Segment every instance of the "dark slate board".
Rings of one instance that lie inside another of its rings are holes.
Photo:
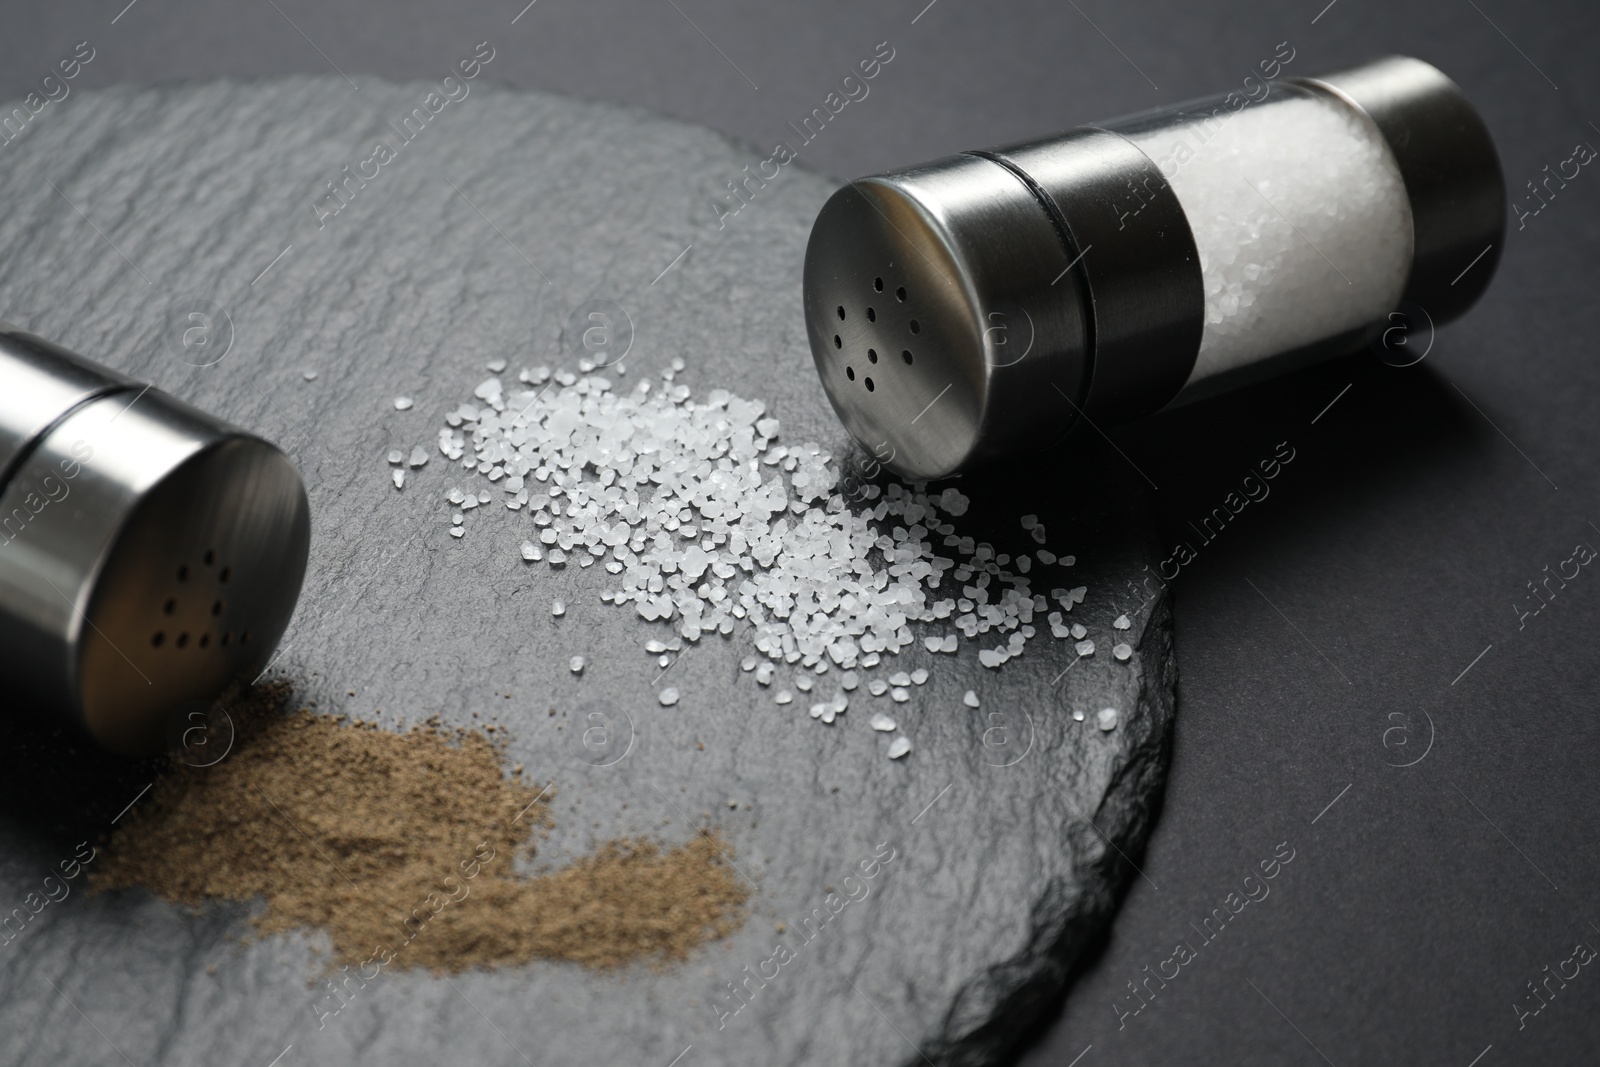
[[[518,558],[526,518],[496,509],[455,542],[441,493],[460,476],[437,456],[397,494],[383,455],[433,441],[443,412],[466,398],[496,356],[518,366],[563,359],[568,314],[591,299],[625,307],[636,329],[629,375],[650,374],[681,354],[697,396],[718,385],[767,402],[790,442],[816,440],[843,456],[848,446],[813,377],[799,305],[800,266],[808,227],[832,184],[793,165],[720,228],[710,202],[759,155],[708,131],[619,107],[474,84],[467,99],[449,105],[335,216],[318,221],[315,202],[434,87],[306,78],[74,94],[0,153],[0,315],[281,442],[301,466],[314,508],[314,544],[305,594],[272,672],[327,708],[393,721],[494,719],[510,728],[512,757],[559,785],[555,830],[536,863],[557,864],[614,835],[653,831],[674,842],[713,824],[735,845],[738,866],[760,887],[748,926],[680,968],[597,974],[558,964],[441,980],[417,971],[384,976],[320,1031],[311,1004],[320,963],[314,937],[238,946],[245,913],[219,906],[196,916],[139,893],[87,898],[79,887],[0,949],[0,1061],[98,1063],[410,1063],[669,1064],[992,1062],[1014,1048],[1106,924],[1139,856],[1165,776],[1175,685],[1169,606],[1151,571],[1132,470],[1093,439],[1023,469],[965,479],[974,504],[961,529],[1012,551],[1032,549],[1016,518],[1037,511],[1077,568],[1041,585],[1090,586],[1076,612],[1101,648],[1083,662],[1047,632],[998,673],[979,667],[973,644],[956,657],[906,653],[898,666],[930,665],[934,678],[895,712],[916,751],[890,763],[863,690],[838,727],[811,722],[800,702],[781,709],[738,668],[750,636],[702,640],[670,673],[684,700],[669,711],[653,699],[658,669],[640,646],[662,630],[599,601],[601,569],[553,571]],[[13,908],[79,840],[100,838],[153,773],[88,752],[64,733],[9,715],[0,796],[0,904]],[[895,858],[808,944],[796,923],[880,847]],[[231,348],[203,369],[179,359],[174,334],[208,301]],[[721,1027],[715,1004],[782,940],[797,956]],[[575,741],[589,711],[610,716],[615,746],[596,755]],[[1112,662],[1110,621],[1132,611],[1134,660]],[[1108,735],[1069,716],[1119,706],[1124,725]],[[983,697],[979,713],[960,706],[969,686]],[[590,660],[581,678],[566,667],[573,653]]]

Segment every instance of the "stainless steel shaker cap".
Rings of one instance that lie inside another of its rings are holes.
[[[309,549],[309,508],[302,482],[288,457],[267,442],[12,327],[0,324],[0,567],[0,679],[19,702],[77,723],[106,748],[132,755],[160,749],[174,712],[193,701],[212,699],[237,679],[250,680],[263,669],[290,619],[303,580]]]
[[[813,227],[805,264],[804,297],[811,348],[825,390],[845,426],[870,454],[907,478],[933,479],[972,465],[1050,447],[1082,419],[1110,413],[1121,418],[1156,410],[1178,393],[1198,345],[1203,302],[1197,253],[1182,212],[1151,160],[1116,134],[1086,128],[1047,142],[952,157],[903,172],[853,181],[828,200]],[[1117,205],[1134,181],[1153,190],[1153,203],[1138,226],[1124,229]]]
[[[934,477],[978,459],[1029,445],[1027,421],[1003,417],[1015,404],[1060,404],[1065,427],[1073,413],[1052,391],[1052,381],[1060,378],[1071,397],[1080,391],[1087,322],[1071,279],[1048,304],[1036,300],[1037,279],[1058,277],[1070,266],[1068,257],[1043,205],[1018,176],[990,160],[964,154],[893,175],[865,178],[840,189],[826,204],[813,228],[804,268],[804,296],[810,344],[824,388],[847,429],[873,456],[910,477]],[[1058,366],[1036,358],[1042,350],[1061,354]]]

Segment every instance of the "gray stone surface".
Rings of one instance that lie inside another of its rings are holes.
[[[415,971],[382,976],[320,1030],[311,1006],[320,965],[315,937],[238,946],[245,913],[221,907],[193,915],[138,893],[86,898],[81,879],[0,949],[0,1063],[271,1063],[637,1063],[988,1063],[1003,1058],[1050,1004],[1108,920],[1140,854],[1166,771],[1175,681],[1169,617],[1121,459],[1085,441],[1066,459],[966,480],[974,504],[961,529],[1008,551],[1029,550],[1016,517],[1040,513],[1054,550],[1080,559],[1063,584],[1090,587],[1077,610],[1101,650],[1082,662],[1046,632],[999,672],[980,668],[973,645],[954,657],[906,653],[898,666],[929,665],[933,679],[896,712],[916,749],[891,763],[862,696],[835,728],[810,721],[800,703],[780,708],[737,667],[750,635],[702,640],[670,671],[683,701],[665,710],[653,698],[659,669],[640,647],[661,629],[599,601],[603,573],[522,563],[523,516],[488,514],[455,542],[441,494],[454,478],[437,454],[401,494],[389,483],[384,453],[434,439],[442,412],[469,396],[487,361],[559,362],[568,313],[590,299],[620,304],[637,329],[629,374],[651,374],[680,354],[697,395],[717,385],[767,402],[788,439],[848,450],[811,370],[799,305],[800,262],[810,222],[831,184],[792,165],[720,228],[709,201],[763,153],[643,112],[473,83],[336,215],[318,221],[315,203],[434,87],[308,77],[249,85],[226,83],[75,94],[0,152],[0,315],[279,441],[301,465],[314,508],[313,556],[301,606],[272,671],[322,706],[386,720],[497,720],[511,732],[511,756],[559,786],[554,829],[535,866],[557,865],[615,834],[651,831],[672,842],[713,824],[735,845],[737,866],[759,887],[747,927],[678,968],[599,975],[561,964],[441,979]],[[98,839],[151,779],[151,767],[112,762],[53,729],[10,715],[0,765],[0,912],[10,912],[81,839]],[[200,369],[177,358],[173,325],[204,300],[226,309],[232,344],[222,361]],[[796,930],[864,857],[895,857],[809,942]],[[796,954],[736,1015],[718,1019],[729,988],[784,941]],[[612,739],[599,756],[576,741],[591,711],[607,717]],[[1131,612],[1133,660],[1113,663],[1111,619]],[[1123,725],[1107,735],[1069,714],[1118,706]],[[961,707],[967,687],[982,696],[981,711]],[[581,678],[566,668],[575,653],[590,661]]]

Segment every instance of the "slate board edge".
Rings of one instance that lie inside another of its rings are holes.
[[[969,982],[956,997],[939,1035],[939,1044],[924,1050],[934,1062],[952,1067],[983,1067],[1014,1062],[1058,1012],[1076,977],[1098,957],[1100,945],[1136,871],[1117,849],[1138,864],[1164,795],[1175,718],[1177,674],[1170,589],[1164,589],[1152,605],[1136,647],[1142,664],[1158,664],[1159,676],[1142,675],[1137,716],[1148,716],[1153,727],[1144,743],[1133,748],[1098,812],[1088,813],[1116,850],[1100,842],[1075,842],[1069,849],[1080,886],[1100,885],[1102,891],[1083,894],[1078,906],[1061,910],[1058,922],[1034,925],[1027,952]],[[1039,895],[1034,914],[1050,914],[1053,886]],[[902,1061],[906,1067],[925,1062],[919,1054]]]

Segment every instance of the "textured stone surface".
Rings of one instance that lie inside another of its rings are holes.
[[[800,256],[830,182],[791,166],[720,230],[709,200],[759,155],[709,132],[624,108],[473,85],[319,228],[314,203],[426,96],[431,87],[328,78],[76,94],[0,152],[0,315],[279,441],[300,464],[314,507],[313,557],[301,606],[272,671],[322,707],[390,721],[482,716],[509,728],[512,757],[559,787],[555,828],[536,863],[554,865],[615,834],[650,831],[672,842],[716,824],[758,890],[748,926],[683,967],[600,975],[556,964],[442,980],[421,972],[384,974],[320,1029],[311,1006],[321,965],[314,937],[238,945],[244,913],[225,907],[191,915],[141,894],[86,898],[81,877],[0,950],[0,1063],[266,1063],[292,1046],[278,1063],[639,1063],[680,1064],[994,1062],[1048,1005],[1109,916],[1139,854],[1165,774],[1175,679],[1167,601],[1143,568],[1149,558],[1119,458],[1080,441],[1072,464],[967,479],[974,502],[960,529],[1007,551],[1030,550],[1017,516],[1036,511],[1051,530],[1049,548],[1081,560],[1055,584],[1090,587],[1072,617],[1087,624],[1100,652],[1084,661],[1046,632],[999,672],[980,668],[973,644],[956,657],[906,653],[895,666],[929,665],[934,677],[894,714],[917,747],[904,761],[887,761],[863,692],[836,728],[810,721],[801,702],[781,709],[738,668],[750,636],[704,639],[671,668],[683,701],[666,710],[653,697],[659,669],[641,644],[664,631],[599,601],[603,572],[522,563],[523,516],[485,514],[456,542],[440,495],[454,478],[438,454],[397,494],[383,455],[433,440],[441,413],[469,395],[487,361],[568,362],[564,325],[575,306],[604,299],[626,308],[637,331],[628,374],[650,374],[681,354],[697,396],[718,385],[767,402],[790,442],[813,439],[843,455],[847,444],[813,377],[799,305]],[[9,715],[0,773],[0,911],[10,912],[80,840],[103,835],[152,774],[84,751],[58,732]],[[179,359],[171,339],[202,300],[226,309],[233,340],[222,361],[200,369]],[[811,940],[797,931],[865,857],[894,856]],[[735,1016],[727,987],[782,942],[796,954]],[[1133,660],[1113,662],[1111,619],[1130,611]],[[578,741],[593,712],[612,729],[599,756]],[[1123,725],[1107,735],[1091,724],[1099,707],[1120,707]],[[960,705],[968,687],[983,698],[978,712]],[[580,678],[566,668],[575,653],[590,663]]]

